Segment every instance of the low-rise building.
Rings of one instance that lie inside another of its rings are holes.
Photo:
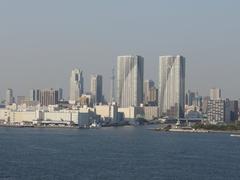
[[[159,117],[159,110],[158,106],[145,106],[144,109],[144,118],[147,120],[153,120]]]
[[[122,108],[118,108],[118,112],[120,112],[124,114],[124,119],[127,120],[134,120],[139,117],[144,117],[144,108],[142,107],[136,107],[130,106],[132,107]]]
[[[117,122],[118,120],[118,116],[117,118],[118,112],[118,107],[116,103],[112,103],[111,105],[99,105],[95,106],[95,111],[97,116],[98,115],[104,120],[108,120],[113,122]]]
[[[10,120],[11,124],[18,124],[31,123],[35,120],[37,120],[41,117],[39,117],[39,112],[37,111],[24,111],[26,112],[22,111],[23,112],[15,111],[11,111],[10,114]]]
[[[10,122],[10,110],[5,108],[0,108],[0,120],[6,123],[6,122]]]

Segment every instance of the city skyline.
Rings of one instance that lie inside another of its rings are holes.
[[[239,10],[240,0],[199,1],[187,0],[122,0],[118,1],[108,0],[103,1],[95,0],[37,0],[0,0],[0,7],[0,139],[0,179],[69,179],[110,180],[187,179],[201,180],[208,179],[239,179],[240,143],[240,87],[238,83],[240,36]]]
[[[91,87],[92,77],[95,76],[101,76],[101,81],[110,81],[106,84],[110,86],[110,87],[102,86],[103,89],[107,89],[107,92],[102,91],[102,96],[106,98],[110,103],[111,87],[112,76],[111,78],[106,79],[105,80],[103,76],[96,73],[90,73],[84,73],[84,70],[75,67],[75,68],[71,69],[70,83],[74,73],[79,70],[79,79],[81,76],[81,84],[82,88],[80,94],[86,93],[90,93],[91,91]],[[56,86],[42,87],[36,86],[38,87],[32,87],[22,94],[17,94],[18,90],[19,89],[13,89],[12,87],[8,87],[4,90],[0,91],[0,96],[1,100],[6,100],[6,92],[8,89],[12,89],[14,93],[13,94],[14,97],[21,96],[26,96],[26,98],[29,94],[29,91],[36,89],[36,90],[41,89],[52,89],[50,88],[57,89],[61,89],[61,94],[64,99],[67,100],[71,99],[70,91],[69,86],[65,88],[62,87],[64,86]],[[209,89],[210,91],[214,89],[219,90],[217,89],[223,90],[223,92],[221,92],[221,98],[239,99],[239,96],[235,97],[237,98],[231,96],[231,95],[225,93],[223,88],[222,87],[212,86],[207,90],[206,94],[201,94],[199,93],[199,89],[191,89],[186,86],[188,83],[186,79],[185,86],[185,96],[188,90],[190,90],[201,95],[201,96],[206,97],[211,96],[211,91],[209,94]],[[151,79],[143,77],[143,85],[145,81],[152,81],[156,86],[158,90],[159,86],[159,67],[156,72],[158,73],[158,77],[156,79],[156,77]],[[116,59],[116,65],[113,67],[117,68],[117,63],[119,55]],[[117,79],[116,77],[115,81],[116,87],[117,85]],[[145,62],[143,68],[145,73]],[[185,64],[186,68],[189,62]],[[115,72],[115,76],[117,77],[117,72]],[[165,55],[165,57],[171,56],[169,55]],[[115,93],[117,93],[117,89],[115,89]],[[86,74],[89,76],[87,77],[86,78]],[[188,79],[187,75],[185,78]],[[135,56],[133,55],[128,55],[131,56]],[[143,90],[144,92],[144,87],[143,86]],[[144,93],[143,94],[143,99],[144,97]],[[170,55],[173,57],[175,56]],[[157,80],[152,80],[155,79]]]
[[[237,8],[240,4],[238,1],[222,1],[217,3],[208,1],[194,2],[185,0],[180,2],[155,1],[151,3],[144,1],[131,1],[111,2],[104,4],[97,2],[77,2],[69,3],[56,1],[44,2],[31,2],[24,0],[20,2],[1,1],[0,14],[2,25],[0,32],[0,57],[1,61],[0,72],[0,79],[1,84],[0,91],[1,97],[5,97],[5,89],[10,88],[14,89],[16,95],[25,95],[31,88],[55,88],[62,87],[65,91],[65,95],[69,93],[68,82],[69,70],[80,67],[83,71],[86,78],[86,89],[90,88],[90,73],[102,74],[105,83],[104,88],[104,94],[109,94],[111,73],[111,68],[116,66],[116,56],[123,54],[141,54],[145,59],[145,79],[151,79],[158,82],[158,56],[172,54],[182,54],[188,59],[186,79],[186,88],[204,95],[208,95],[209,88],[216,87],[223,89],[223,97],[238,98],[240,89],[236,82],[239,63],[238,57],[239,39],[239,30],[240,26],[238,22],[239,13]],[[138,6],[139,12],[132,13],[132,8]],[[119,8],[125,9],[124,13],[116,13]],[[92,8],[92,13],[87,12],[88,8]],[[92,66],[95,62],[98,66]],[[142,27],[136,29],[136,26]]]

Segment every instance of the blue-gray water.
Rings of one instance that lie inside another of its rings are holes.
[[[240,179],[240,138],[229,137],[229,134],[196,134],[174,133],[167,133],[151,131],[143,127],[139,128],[127,127],[122,128],[104,128],[96,130],[60,129],[26,129],[0,128],[0,179],[13,180],[17,179],[24,180],[46,179],[87,180],[135,180],[164,179],[191,179],[195,180],[210,179]]]

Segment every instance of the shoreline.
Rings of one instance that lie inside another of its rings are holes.
[[[149,130],[163,132],[170,132],[175,133],[173,132],[186,133],[220,133],[231,134],[235,134],[240,135],[240,130],[225,130],[227,131],[221,130],[214,130],[196,129],[198,130],[190,129],[179,128],[168,129],[152,128],[146,128]],[[23,126],[17,125],[0,125],[0,128],[30,128],[37,129],[35,128],[58,129],[94,129],[92,128],[80,128],[77,126],[39,126],[27,125]],[[117,127],[115,126],[103,126],[103,128],[106,127]],[[126,127],[124,126],[116,126],[119,127]],[[135,127],[137,126],[133,126],[131,127]],[[145,127],[147,127],[146,125]]]
[[[221,130],[213,130],[199,129],[193,130],[195,129],[190,129],[178,128],[166,129],[154,128],[150,128],[152,129],[148,129],[150,130],[162,132],[170,132],[175,133],[173,132],[186,133],[218,133],[233,134],[237,134],[237,135],[239,134],[240,136],[240,130],[225,130],[227,131]]]

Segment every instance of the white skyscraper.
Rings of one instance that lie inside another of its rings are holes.
[[[72,69],[70,80],[70,100],[69,98],[70,103],[74,103],[73,104],[77,101],[78,101],[80,97],[83,93],[83,84],[84,82],[82,70],[81,72],[80,69],[74,69],[73,71]]]
[[[11,89],[7,89],[6,92],[6,99],[5,104],[8,105],[12,105],[14,103],[13,90]]]
[[[102,80],[102,76],[100,75],[92,75],[91,78],[91,93],[94,97],[94,103],[98,104],[102,102],[103,95],[102,93],[103,85]]]
[[[177,55],[179,56],[160,56],[159,63],[159,102],[160,116],[167,116],[173,118],[182,118],[184,117],[185,95],[185,58],[181,56]]]
[[[119,56],[117,62],[117,100],[120,107],[139,106],[143,101],[143,90],[144,70],[144,58],[140,56],[135,56],[130,55],[126,56]]]

